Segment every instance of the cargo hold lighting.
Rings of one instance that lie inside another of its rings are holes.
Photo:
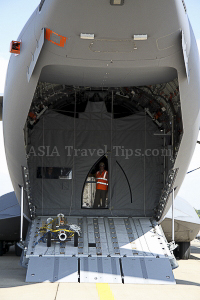
[[[85,34],[81,33],[80,36],[81,39],[94,39],[94,34]]]
[[[21,45],[21,41],[11,41],[10,46],[10,53],[20,54]]]
[[[123,5],[124,4],[124,0],[110,0],[110,4],[113,5]]]
[[[147,34],[143,34],[139,35],[135,35],[133,36],[134,40],[147,40]]]

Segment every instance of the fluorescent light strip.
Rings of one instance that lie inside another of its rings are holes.
[[[124,4],[124,0],[110,0],[110,4],[113,5],[123,5]]]
[[[81,39],[94,39],[94,34],[85,34],[81,33],[80,36]]]
[[[142,34],[144,35],[134,35],[134,40],[147,40],[148,37],[147,34]]]

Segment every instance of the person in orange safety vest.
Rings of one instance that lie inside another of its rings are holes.
[[[105,169],[105,165],[102,161],[99,165],[99,168],[100,170],[96,172],[96,191],[94,203],[93,208],[98,208],[100,205],[100,199],[102,199],[102,208],[105,208],[105,204],[108,188],[108,173]]]

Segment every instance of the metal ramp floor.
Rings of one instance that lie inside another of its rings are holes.
[[[113,217],[67,217],[68,224],[78,224],[81,228],[81,235],[78,242],[78,247],[74,247],[73,239],[64,243],[52,242],[52,246],[47,248],[46,243],[41,242],[36,244],[40,237],[38,230],[46,221],[47,217],[42,216],[35,219],[32,224],[28,238],[28,247],[24,258],[28,260],[28,264],[26,282],[95,282],[118,283],[170,284],[174,284],[175,282],[170,262],[173,258],[168,248],[166,240],[160,227],[155,222],[147,218],[135,218],[127,217],[123,218]]]

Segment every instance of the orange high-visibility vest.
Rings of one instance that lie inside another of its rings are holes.
[[[96,174],[96,189],[104,190],[108,190],[108,179],[106,178],[107,172],[105,169],[102,173],[102,175],[99,170]]]

